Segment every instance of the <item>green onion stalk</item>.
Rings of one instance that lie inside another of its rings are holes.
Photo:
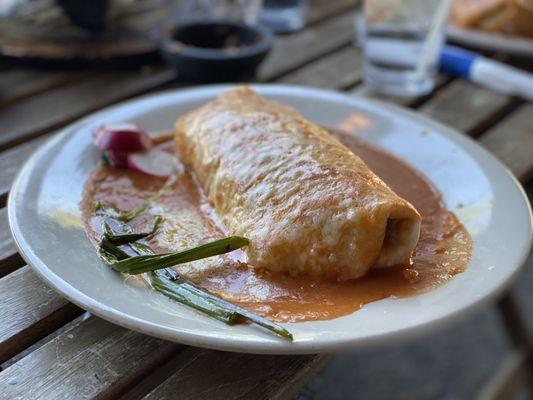
[[[250,242],[246,238],[234,236],[221,239],[190,249],[178,252],[159,254],[154,254],[149,247],[137,241],[155,233],[163,218],[155,216],[152,228],[144,232],[135,233],[131,227],[124,222],[134,214],[138,215],[146,210],[148,206],[144,207],[143,211],[139,212],[143,205],[126,213],[117,211],[111,207],[99,205],[95,210],[97,215],[104,215],[109,218],[121,221],[120,228],[122,232],[116,233],[111,227],[111,223],[116,221],[104,221],[104,233],[101,240],[98,253],[101,259],[115,270],[122,273],[135,274],[146,273],[150,283],[155,290],[174,300],[197,310],[213,318],[230,325],[248,322],[254,323],[275,334],[288,340],[293,340],[292,334],[283,327],[220,298],[206,290],[185,279],[168,267],[230,252],[246,245]],[[131,256],[127,250],[133,252],[136,256]]]

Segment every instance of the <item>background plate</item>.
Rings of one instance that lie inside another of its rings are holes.
[[[533,39],[522,37],[492,33],[471,29],[466,29],[450,25],[447,30],[447,36],[452,41],[467,46],[481,49],[487,51],[496,51],[520,57],[528,58],[533,57]]]
[[[383,300],[369,304],[354,314],[327,321],[286,324],[296,338],[293,343],[273,337],[252,326],[230,327],[205,317],[150,290],[140,287],[132,280],[113,272],[99,260],[83,229],[78,207],[86,177],[99,161],[101,154],[91,145],[91,129],[99,124],[131,120],[150,130],[169,129],[178,117],[211,99],[231,86],[214,86],[167,92],[139,98],[104,110],[66,128],[38,151],[23,168],[14,185],[9,197],[9,219],[14,238],[24,258],[47,283],[80,307],[119,325],[162,338],[197,346],[244,352],[267,353],[309,353],[337,351],[362,345],[398,340],[448,321],[494,295],[506,285],[525,259],[531,243],[531,212],[529,204],[520,186],[508,171],[491,155],[467,137],[409,111],[379,103],[323,90],[273,85],[252,86],[267,97],[285,102],[297,108],[309,119],[320,124],[352,130],[367,141],[392,153],[421,171],[439,188],[448,207],[455,212],[471,234],[474,242],[473,258],[466,272],[457,276],[448,284],[428,293],[414,297]]]

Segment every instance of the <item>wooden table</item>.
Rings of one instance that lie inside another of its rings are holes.
[[[28,156],[61,127],[100,108],[140,94],[185,86],[173,69],[159,65],[117,70],[103,68],[66,71],[41,70],[16,67],[7,63],[0,63],[0,363],[0,399],[108,399],[113,398],[144,399],[199,398],[217,399],[250,398],[291,398],[307,380],[328,360],[328,356],[260,356],[218,352],[185,346],[153,338],[121,328],[89,314],[68,302],[39,280],[19,255],[10,235],[6,215],[6,199],[12,180]],[[411,100],[382,98],[414,109],[474,137],[508,166],[523,183],[533,176],[533,104],[479,87],[463,80],[440,74],[437,87],[429,96]],[[362,69],[360,51],[351,46],[355,0],[316,1],[312,5],[309,25],[303,31],[277,38],[271,53],[258,74],[258,81],[308,85],[343,91],[352,95],[371,96],[360,84]],[[489,386],[482,391],[486,399],[506,396],[527,379],[531,371],[531,341],[521,319],[519,307],[508,291],[499,303],[515,346]]]

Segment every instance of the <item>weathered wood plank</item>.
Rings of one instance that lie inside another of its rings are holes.
[[[179,354],[175,362],[177,370],[160,385],[145,396],[143,400],[156,400],[175,399],[177,394],[179,398],[188,399],[199,398],[208,400],[221,399],[290,399],[312,375],[318,371],[328,360],[328,356],[278,356],[252,355],[205,350],[189,347]]]
[[[443,123],[474,136],[482,132],[492,124],[512,109],[516,104],[514,99],[508,96],[494,92],[461,79],[455,80],[438,91],[426,102],[419,109],[421,112]]]
[[[6,361],[0,365],[0,371],[7,369],[10,366],[14,364],[31,353],[44,345],[63,333],[77,325],[83,320],[88,318],[92,315],[87,312],[81,312],[83,313],[77,316],[49,334],[38,340],[34,342],[30,345],[26,347],[22,351],[11,357]]]
[[[35,151],[47,140],[51,137],[51,135],[47,135],[29,141],[0,153],[0,171],[3,171],[0,175],[0,207],[6,206],[7,192],[9,191],[14,179],[22,167],[24,163],[34,151]]]
[[[173,355],[180,345],[146,336],[117,326],[95,317],[90,317],[15,363],[0,373],[0,400],[27,399],[37,400],[72,399],[108,399],[115,398],[127,388],[138,381],[143,375]]]
[[[87,113],[118,101],[144,92],[157,87],[174,79],[176,71],[166,68],[159,68],[152,71],[144,70],[101,73],[70,85],[37,95],[4,108],[0,110],[0,116],[3,131],[0,137],[0,149],[4,149],[35,136],[43,132],[71,121]]]
[[[531,378],[532,371],[529,371],[528,360],[529,355],[527,349],[520,348],[512,351],[507,357],[491,379],[482,389],[478,398],[480,400],[491,400],[514,399],[521,388],[525,386]]]
[[[7,214],[7,209],[5,208],[0,209],[0,277],[2,277],[22,266],[24,262],[18,253],[9,228]],[[2,306],[0,302],[0,309]]]
[[[88,71],[59,71],[32,69],[15,69],[1,72],[0,73],[0,106],[4,106],[7,104],[25,97],[37,94],[50,89],[79,79],[87,75]]]
[[[346,88],[353,85],[360,80],[362,72],[362,56],[360,50],[353,46],[349,46],[324,57],[301,68],[281,78],[276,82],[299,85],[308,85],[321,88],[338,89]]]
[[[533,176],[533,104],[529,103],[520,107],[496,125],[480,136],[479,141],[482,144],[508,166],[516,176],[524,182]]]
[[[533,390],[533,345],[532,338],[525,322],[525,315],[521,312],[520,307],[515,297],[512,292],[508,289],[499,300],[497,304],[507,332],[513,344],[513,349],[504,361],[496,371],[489,382],[482,390],[478,399],[487,400],[492,400],[513,398],[517,395],[518,391],[528,385]],[[518,174],[517,178],[522,178]]]
[[[531,341],[532,339],[528,330],[527,325],[524,320],[517,300],[511,291],[506,291],[499,300],[497,304],[511,340],[516,348],[531,346],[532,342]]]
[[[322,0],[311,0],[310,5],[308,17],[308,25],[316,23],[322,20],[345,11],[353,10],[359,2],[359,0],[330,0],[326,1]]]
[[[9,69],[13,67],[13,63],[12,60],[3,58],[4,59],[0,59],[0,71],[4,71]]]
[[[272,80],[330,52],[334,51],[348,44],[353,39],[353,26],[354,12],[348,12],[337,17],[329,19],[322,23],[314,25],[310,28],[289,36],[281,36],[275,39],[271,52],[259,70],[258,75],[259,80],[267,81]]]
[[[0,363],[5,361],[36,341],[52,332],[81,313],[83,311],[70,303],[48,287],[26,266],[0,279]]]

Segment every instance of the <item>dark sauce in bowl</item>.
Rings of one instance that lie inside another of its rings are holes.
[[[257,67],[266,56],[270,48],[271,42],[271,34],[261,27],[251,26],[238,22],[222,21],[198,21],[180,25],[164,32],[160,48],[165,59],[176,67],[181,78],[198,81],[213,82],[242,80],[253,76]]]

